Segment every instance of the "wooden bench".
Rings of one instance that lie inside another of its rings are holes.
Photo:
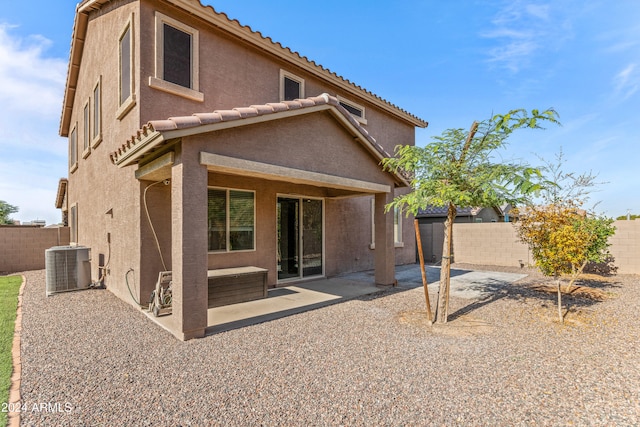
[[[211,308],[255,300],[267,297],[267,269],[251,266],[231,268],[208,270],[208,307]]]

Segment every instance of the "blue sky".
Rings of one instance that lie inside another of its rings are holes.
[[[417,145],[423,145],[447,128],[469,128],[473,120],[482,120],[515,108],[555,108],[563,125],[542,131],[524,131],[514,135],[502,157],[506,160],[523,160],[540,165],[539,156],[551,161],[562,147],[567,162],[563,170],[579,173],[592,172],[604,183],[592,197],[600,212],[613,216],[640,212],[640,2],[634,0],[599,1],[437,0],[300,2],[291,0],[202,0],[233,18],[429,122],[429,128],[417,130]],[[67,175],[67,141],[57,136],[76,1],[70,0],[0,1],[0,199],[21,208],[13,217],[23,221],[43,218],[49,223],[60,222],[60,213],[54,206],[58,179]]]

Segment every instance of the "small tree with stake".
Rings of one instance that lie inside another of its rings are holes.
[[[540,171],[525,164],[495,162],[492,155],[495,151],[506,146],[507,139],[516,130],[522,128],[540,129],[543,122],[558,123],[556,111],[549,109],[544,111],[517,109],[481,122],[474,122],[468,133],[463,129],[448,129],[440,136],[433,137],[434,141],[424,147],[410,146],[396,146],[395,157],[383,159],[383,166],[390,171],[405,171],[411,174],[412,192],[397,197],[385,208],[390,209],[395,207],[416,215],[419,209],[428,206],[447,207],[448,211],[445,228],[440,284],[436,315],[436,323],[447,322],[450,285],[450,262],[454,221],[458,207],[488,207],[501,205],[505,203],[517,204],[522,202],[532,193],[541,188]]]

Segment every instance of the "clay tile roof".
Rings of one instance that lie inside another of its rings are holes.
[[[200,120],[197,116],[193,115],[191,116],[170,117],[169,120],[174,122],[177,128],[181,129],[190,127],[199,126],[202,124]]]
[[[222,121],[222,119],[219,113],[215,112],[211,113],[198,113],[194,114],[200,121],[202,125],[208,124],[212,124],[217,123]]]
[[[251,105],[250,109],[251,108],[253,108],[257,113],[259,115],[269,114],[274,112],[274,110],[272,106],[268,105]]]
[[[234,110],[238,112],[240,114],[241,118],[245,118],[254,117],[259,115],[257,109],[252,107],[241,107],[239,108],[234,108]]]
[[[268,106],[272,108],[273,110],[273,112],[277,112],[286,111],[289,109],[287,105],[285,103],[281,102],[277,103],[271,103],[265,104]]]
[[[253,105],[249,107],[240,107],[229,110],[217,110],[212,113],[199,113],[188,116],[178,116],[163,120],[154,120],[147,123],[123,144],[110,154],[111,161],[115,164],[124,156],[133,150],[139,148],[139,144],[144,144],[143,140],[154,132],[159,133],[192,128],[223,122],[241,121],[253,117],[325,105],[331,105],[340,113],[342,118],[348,121],[365,140],[372,147],[383,157],[391,156],[360,124],[349,112],[340,105],[337,97],[326,94],[304,99],[259,105]]]
[[[162,132],[163,131],[173,130],[177,129],[177,125],[173,120],[169,119],[167,120],[158,120],[150,122],[147,126],[147,127],[151,127],[154,129],[153,130]]]

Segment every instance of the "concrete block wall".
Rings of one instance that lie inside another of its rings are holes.
[[[519,266],[520,259],[526,265],[534,265],[533,260],[526,245],[519,243],[514,227],[511,223],[484,223],[480,224],[454,224],[454,261],[462,263],[503,266]],[[615,221],[616,233],[610,239],[610,251],[614,258],[614,265],[618,267],[618,274],[640,274],[640,220],[630,221]]]
[[[615,235],[611,237],[609,241],[611,244],[610,251],[615,260],[614,263],[618,268],[618,273],[629,274],[640,274],[640,220],[627,221],[621,220],[614,223],[616,230]]]
[[[5,273],[43,269],[45,268],[45,250],[51,247],[68,245],[70,240],[69,227],[64,227],[48,228],[25,226],[0,226],[0,271]]]
[[[513,225],[509,223],[477,223],[459,224],[454,224],[453,241],[454,261],[459,262],[489,265],[520,267],[520,260],[526,265],[533,264],[533,260],[529,253],[528,247],[519,241]]]

